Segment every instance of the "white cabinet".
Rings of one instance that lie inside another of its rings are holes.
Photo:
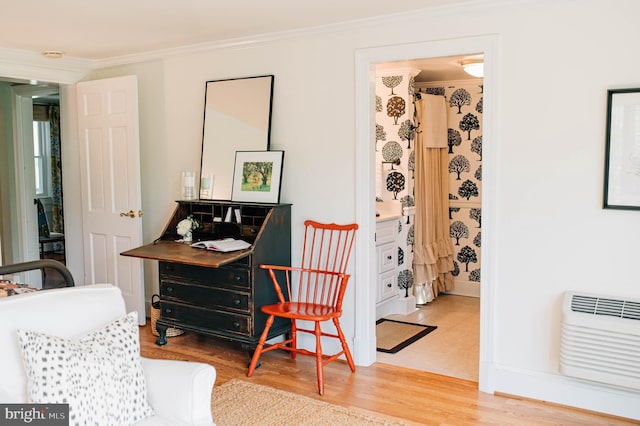
[[[397,282],[397,261],[398,247],[397,243],[398,225],[398,219],[377,222],[376,231],[377,275],[376,315],[378,319],[387,314],[393,309],[392,302],[398,297]]]
[[[395,295],[396,279],[396,274],[394,269],[390,271],[382,272],[378,274],[378,282],[377,299],[376,303],[381,303]]]

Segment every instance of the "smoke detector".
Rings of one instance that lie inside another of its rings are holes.
[[[58,59],[63,57],[63,51],[53,50],[45,50],[41,53],[47,58]]]

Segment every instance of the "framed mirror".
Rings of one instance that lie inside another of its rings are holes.
[[[204,118],[199,193],[201,199],[231,200],[235,157],[236,151],[254,151],[269,150],[274,75],[266,75],[253,77],[207,81],[205,89]]]

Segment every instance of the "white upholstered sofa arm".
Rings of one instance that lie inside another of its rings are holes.
[[[150,359],[142,357],[141,359],[147,385],[147,393],[150,405],[159,416],[175,422],[180,425],[188,425],[209,426],[214,425],[211,412],[211,402],[212,392],[216,376],[216,371],[214,367],[205,363],[171,360]]]

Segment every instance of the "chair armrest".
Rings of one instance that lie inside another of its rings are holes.
[[[347,276],[349,274],[339,272],[319,269],[311,268],[307,268],[287,266],[275,265],[261,264],[258,266],[262,269],[283,271],[290,272],[302,272],[319,274],[328,275],[332,276],[339,277]]]
[[[345,284],[341,286],[343,292],[346,287],[346,282],[349,278],[349,274],[325,270],[286,266],[264,264],[260,264],[259,267],[268,271],[278,299],[278,303],[282,304],[286,302],[286,300],[292,300],[292,277],[295,272],[301,279],[303,274],[307,277],[314,274],[318,276],[333,277],[329,279],[333,282],[340,280]],[[282,284],[278,281],[278,277],[276,275],[276,271],[278,271],[282,280]],[[283,292],[286,291],[286,299]]]
[[[216,376],[216,371],[214,367],[205,363],[171,360],[150,359],[142,357],[141,359],[146,381],[148,399],[151,406],[158,416],[174,421],[178,424],[199,425],[214,425],[211,410],[211,404],[212,392]]]
[[[284,270],[288,270],[292,268],[291,266],[277,265],[265,264],[261,264],[258,266],[262,269],[267,269]]]
[[[44,268],[51,268],[57,270],[63,277],[67,287],[74,287],[75,285],[73,277],[71,273],[62,262],[51,259],[39,259],[41,260],[28,261],[10,265],[0,266],[0,275],[16,273],[39,269],[44,271]]]

